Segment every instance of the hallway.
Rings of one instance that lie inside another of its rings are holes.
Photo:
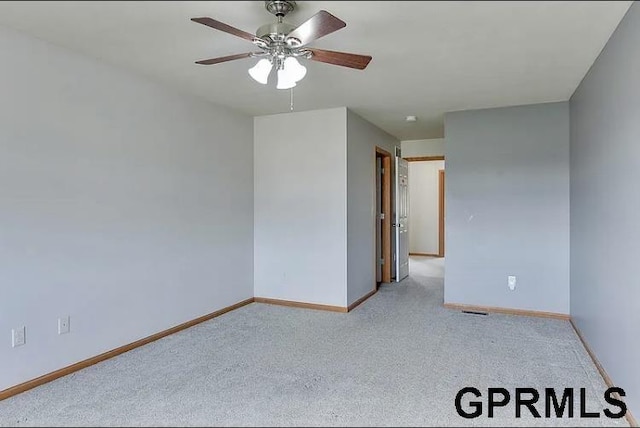
[[[445,258],[426,256],[410,256],[409,261],[409,269],[410,275],[419,278],[437,278],[444,279],[444,272]]]

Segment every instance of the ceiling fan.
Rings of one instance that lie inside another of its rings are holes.
[[[265,9],[277,17],[277,22],[269,23],[258,28],[255,35],[249,33],[208,17],[191,18],[193,21],[247,40],[253,43],[261,51],[244,53],[198,61],[195,63],[203,65],[209,65],[251,57],[261,58],[255,66],[248,70],[252,78],[262,84],[266,84],[271,70],[275,68],[277,72],[277,89],[288,89],[293,87],[306,75],[306,68],[298,62],[297,58],[304,58],[320,62],[362,70],[367,67],[372,58],[371,56],[332,51],[307,47],[309,43],[345,27],[346,23],[326,11],[322,10],[297,27],[283,21],[284,17],[296,7],[296,2],[289,0],[265,0]]]

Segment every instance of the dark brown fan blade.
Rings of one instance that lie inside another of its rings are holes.
[[[346,26],[346,23],[326,11],[321,10],[291,32],[288,34],[287,39],[293,38],[299,40],[301,45],[305,45],[326,35],[336,31]]]
[[[193,21],[227,33],[240,37],[249,41],[252,41],[256,38],[256,36],[241,30],[208,17],[202,17],[198,18],[192,18],[191,20]]]
[[[210,65],[228,61],[250,57],[252,53],[241,53],[243,54],[238,54],[210,59],[198,61],[196,61],[196,64],[206,65]]]
[[[355,54],[318,49],[314,48],[307,49],[313,53],[310,59],[316,61],[362,70],[367,67],[372,58],[371,56],[359,55]]]

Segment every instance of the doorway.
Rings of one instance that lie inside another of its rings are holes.
[[[410,195],[409,202],[409,220],[412,226],[409,232],[409,255],[414,256],[426,256],[443,258],[445,253],[445,177],[444,156],[425,156],[423,157],[409,157],[405,159],[409,162],[409,191]]]
[[[375,257],[376,275],[376,287],[379,287],[380,283],[387,283],[391,282],[391,267],[392,263],[391,242],[391,164],[392,157],[391,153],[376,146],[375,150],[376,162],[375,161],[376,169],[375,173],[376,181],[376,223],[375,231],[376,239],[376,253]]]

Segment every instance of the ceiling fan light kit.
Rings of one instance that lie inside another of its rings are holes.
[[[255,35],[243,31],[208,17],[192,18],[193,21],[210,27],[245,39],[253,43],[260,51],[233,55],[205,60],[197,61],[196,64],[209,65],[250,57],[260,58],[258,62],[248,70],[249,75],[258,83],[267,84],[272,69],[277,70],[277,89],[288,89],[292,88],[305,77],[307,70],[297,59],[301,58],[362,70],[366,67],[371,60],[370,56],[331,51],[306,47],[309,43],[345,27],[346,23],[326,11],[322,10],[297,27],[283,21],[284,17],[295,8],[297,2],[288,0],[266,0],[265,9],[277,17],[277,22],[265,24],[258,28]]]
[[[272,64],[269,59],[263,58],[258,61],[256,65],[248,70],[249,75],[256,81],[262,84],[267,84],[269,75],[272,69]]]

